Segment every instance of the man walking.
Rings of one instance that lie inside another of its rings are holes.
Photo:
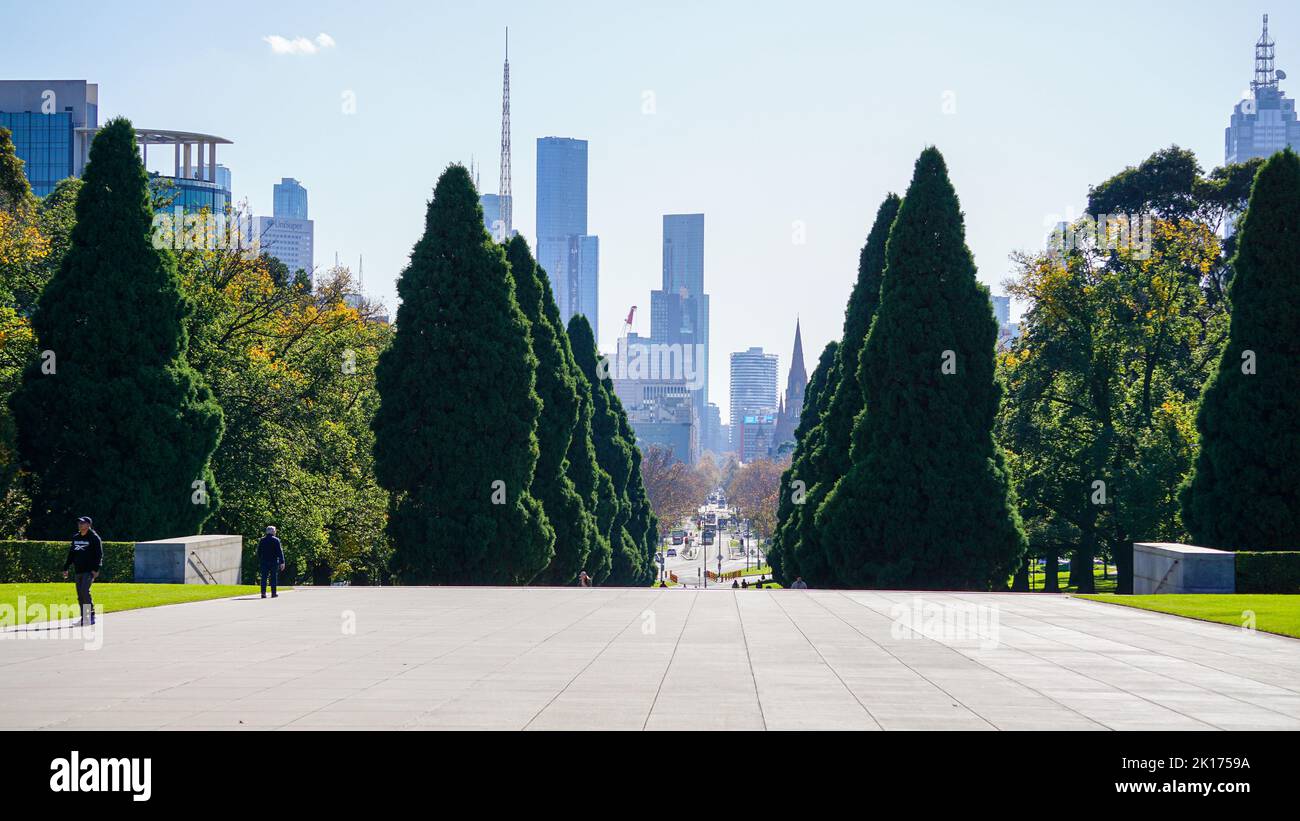
[[[269,525],[266,529],[266,534],[259,542],[261,597],[266,598],[267,581],[269,576],[273,598],[278,596],[277,588],[279,573],[285,569],[285,559],[281,542],[276,535],[276,527]]]
[[[83,516],[78,519],[78,534],[72,538],[70,547],[62,572],[63,578],[67,579],[69,566],[74,568],[76,590],[81,616],[80,624],[84,626],[89,616],[89,624],[95,624],[95,615],[93,601],[91,595],[91,585],[98,575],[102,566],[103,554],[101,537],[92,529],[93,522],[89,516]]]

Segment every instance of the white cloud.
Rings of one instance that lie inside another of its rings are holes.
[[[333,48],[336,44],[334,39],[326,33],[322,32],[313,39],[299,36],[291,39],[278,35],[269,35],[262,37],[263,41],[269,44],[273,53],[288,55],[307,55],[314,54],[323,49]]]

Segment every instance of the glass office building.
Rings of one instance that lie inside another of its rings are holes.
[[[663,215],[663,251],[662,255],[663,271],[663,290],[676,293],[684,288],[689,296],[704,294],[704,214]]]
[[[547,273],[562,316],[566,322],[575,314],[585,314],[599,342],[598,306],[599,274],[597,238],[587,234],[588,198],[588,142],[574,138],[544,137],[537,140],[536,249],[538,262]]]
[[[308,195],[306,190],[295,178],[282,178],[281,182],[273,186],[273,217],[301,220],[308,220]]]
[[[24,162],[24,171],[36,196],[47,196],[61,179],[80,175],[88,158],[90,140],[98,124],[98,85],[84,81],[0,81],[0,127],[10,129],[17,156]]]
[[[1268,157],[1288,146],[1300,148],[1300,122],[1297,117],[1296,102],[1280,90],[1279,80],[1286,79],[1285,73],[1277,70],[1275,63],[1275,44],[1268,33],[1268,16],[1264,14],[1262,34],[1256,44],[1255,70],[1250,95],[1235,106],[1225,133],[1225,163],[1239,163],[1254,158]]]

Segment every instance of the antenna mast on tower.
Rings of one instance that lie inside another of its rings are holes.
[[[1264,13],[1262,34],[1256,45],[1255,54],[1255,75],[1251,85],[1253,90],[1257,90],[1263,87],[1277,88],[1277,79],[1275,71],[1275,43],[1269,38],[1268,25],[1268,15]]]
[[[512,235],[511,162],[510,133],[510,73],[508,57],[508,26],[505,33],[505,54],[503,88],[502,119],[499,194],[500,215],[505,239],[508,240]]]

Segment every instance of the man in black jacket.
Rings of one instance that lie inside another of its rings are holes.
[[[266,598],[267,579],[269,575],[271,585],[272,597],[278,597],[277,589],[279,572],[283,571],[285,567],[285,559],[281,542],[276,535],[276,528],[269,525],[266,529],[266,534],[259,542],[261,594],[262,598]]]
[[[94,606],[91,596],[91,585],[98,575],[102,566],[103,554],[101,537],[92,529],[93,523],[91,517],[83,516],[78,519],[78,534],[73,537],[63,570],[62,575],[66,579],[68,575],[68,567],[73,567],[75,571],[75,580],[78,602],[80,608],[82,626],[86,623],[88,614],[90,624],[95,624]]]

